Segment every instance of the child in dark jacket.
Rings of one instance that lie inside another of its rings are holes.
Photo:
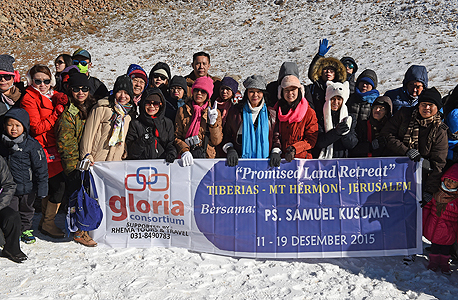
[[[440,267],[443,274],[451,275],[450,265],[449,267],[450,250],[453,244],[457,241],[458,235],[458,164],[454,164],[445,172],[441,179],[441,188],[433,195],[433,199],[424,206],[423,211],[423,236],[432,242],[431,249],[431,253],[429,256],[430,262],[427,268],[435,271]]]
[[[19,212],[21,217],[21,240],[27,243],[34,243],[36,238],[33,236],[32,223],[32,219],[35,211],[33,205],[36,197],[41,199],[48,195],[48,175],[47,160],[42,147],[39,142],[29,135],[29,115],[26,110],[19,108],[12,108],[4,115],[4,130],[1,141],[0,150],[0,154],[4,157],[8,164],[14,180],[17,185],[15,194],[11,202],[10,207]]]

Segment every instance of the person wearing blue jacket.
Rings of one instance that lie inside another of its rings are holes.
[[[0,153],[5,159],[8,164],[14,180],[17,186],[16,191],[9,206],[20,213],[21,219],[21,240],[26,243],[31,243],[35,242],[35,237],[33,236],[32,221],[35,211],[33,205],[36,197],[41,199],[48,195],[48,172],[46,156],[42,147],[39,142],[29,135],[29,115],[26,110],[19,108],[12,108],[4,115],[4,130],[1,138],[0,149]]]
[[[417,65],[413,65],[406,71],[403,82],[403,86],[399,88],[385,92],[384,96],[388,96],[392,100],[393,106],[393,114],[398,111],[402,107],[415,107],[418,103],[418,98],[424,89],[428,88],[428,75],[427,70],[425,66]]]

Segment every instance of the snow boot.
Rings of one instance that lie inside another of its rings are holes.
[[[42,229],[42,225],[45,217],[47,205],[49,197],[50,196],[47,196],[41,199],[41,209],[42,215],[38,225],[38,230],[41,231]]]
[[[49,236],[53,238],[63,238],[65,237],[65,233],[60,229],[56,226],[54,221],[60,205],[60,203],[52,203],[48,201],[44,220],[42,226],[41,232],[44,234]]]
[[[440,255],[440,264],[441,272],[446,275],[451,275],[452,271],[451,271],[449,263],[450,255]]]
[[[429,263],[427,267],[427,269],[434,271],[434,272],[437,271],[440,264],[441,255],[437,254],[429,254]]]
[[[88,247],[93,247],[97,246],[97,243],[89,236],[87,231],[83,231],[79,230],[75,232],[74,237],[74,241]]]

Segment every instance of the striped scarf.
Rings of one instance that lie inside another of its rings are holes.
[[[428,127],[433,122],[433,127],[430,132],[428,136],[427,143],[430,143],[437,132],[437,130],[441,123],[440,113],[436,113],[435,115],[425,119],[420,118],[419,111],[417,107],[412,113],[408,128],[404,136],[403,143],[410,149],[418,149],[418,143],[420,126],[423,127]]]
[[[122,144],[123,141],[125,128],[124,123],[125,117],[130,109],[132,109],[132,105],[126,105],[124,106],[116,102],[116,103],[113,108],[114,110],[114,122],[112,134],[109,141],[109,146],[114,146]]]

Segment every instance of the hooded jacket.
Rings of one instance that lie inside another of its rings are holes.
[[[17,185],[15,195],[24,195],[36,190],[38,198],[44,198],[48,193],[48,169],[46,156],[39,142],[29,135],[30,126],[28,113],[24,109],[12,108],[4,115],[6,121],[10,117],[20,122],[24,128],[24,133],[25,137],[24,141],[18,144],[19,149],[16,151],[12,149],[13,144],[9,144],[2,139],[0,150],[0,154],[4,157],[7,162],[14,180]]]
[[[0,210],[1,210],[10,205],[11,201],[16,189],[16,184],[14,181],[10,171],[7,164],[3,158],[4,157],[0,157],[0,186],[3,188],[2,193],[0,193]]]
[[[348,112],[357,116],[357,122],[363,122],[368,120],[371,114],[371,107],[373,102],[371,103],[358,94],[359,89],[358,86],[362,79],[367,78],[373,81],[374,85],[371,90],[363,94],[364,95],[371,93],[376,96],[372,96],[377,98],[379,94],[376,88],[377,88],[378,80],[375,71],[370,69],[366,69],[359,75],[356,82],[355,93],[351,95],[347,102]],[[376,100],[372,98],[372,101]]]
[[[345,67],[345,63],[350,63],[354,65],[353,71],[351,74],[347,73],[347,79],[345,79],[349,82],[350,94],[353,94],[355,90],[355,86],[356,82],[355,80],[357,71],[358,71],[358,66],[355,60],[351,57],[342,57],[340,60]]]
[[[167,153],[172,153],[176,158],[177,152],[174,143],[174,126],[172,121],[165,116],[166,104],[163,94],[159,88],[150,88],[145,90],[142,99],[139,103],[140,113],[138,117],[131,122],[126,138],[127,154],[127,159],[152,159],[165,158]],[[145,101],[149,96],[155,94],[160,97],[162,104],[154,119],[146,113],[145,105]],[[146,137],[145,135],[148,130],[148,134]]]
[[[392,90],[387,91],[384,95],[389,97],[393,102],[393,114],[398,111],[402,107],[412,107],[417,105],[418,99],[411,96],[408,92],[407,88],[407,84],[412,81],[418,81],[424,84],[424,88],[428,88],[428,76],[427,71],[425,66],[416,65],[412,65],[406,72],[404,78],[402,87]]]

